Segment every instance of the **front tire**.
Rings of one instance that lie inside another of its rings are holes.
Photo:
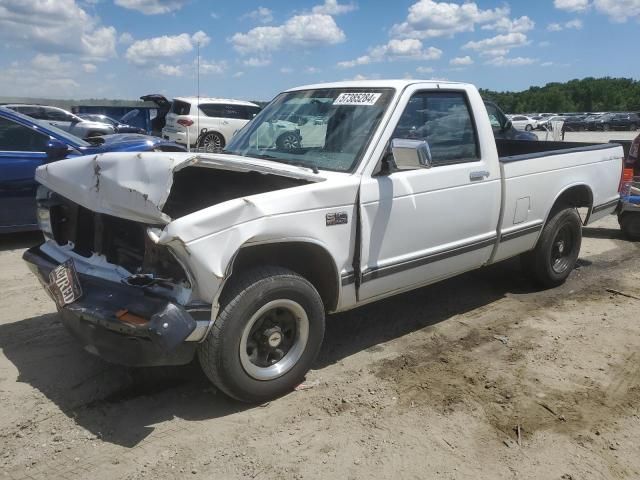
[[[199,347],[198,355],[203,371],[215,386],[231,397],[244,402],[259,403],[276,398],[289,392],[303,380],[319,351],[324,336],[325,316],[324,307],[320,296],[311,283],[296,273],[280,267],[266,267],[246,272],[231,284],[222,301],[222,310],[206,339]]]
[[[558,286],[564,283],[574,268],[579,255],[582,237],[582,223],[578,212],[573,208],[565,208],[554,213],[543,229],[534,250],[525,254],[521,257],[524,270],[537,283],[544,287],[551,288]]]
[[[528,131],[529,132],[533,130],[533,129],[532,125],[529,125],[529,124],[525,126],[525,131]]]

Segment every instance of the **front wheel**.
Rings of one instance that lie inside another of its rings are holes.
[[[324,306],[318,293],[311,283],[296,273],[280,267],[267,267],[247,272],[231,284],[223,300],[223,308],[209,334],[197,351],[200,363],[207,377],[221,390],[231,397],[244,402],[257,403],[273,399],[289,392],[303,380],[321,346],[324,334]]]
[[[610,131],[611,128],[609,124],[605,124],[601,127],[604,129],[602,130],[606,132]]]
[[[629,131],[636,131],[638,128],[639,127],[635,124],[631,124],[629,128]]]
[[[566,208],[556,212],[544,227],[534,250],[523,255],[522,262],[525,273],[529,274],[533,280],[545,287],[551,288],[563,284],[574,268],[580,251],[582,236],[582,223],[578,212],[573,208]]]
[[[532,125],[526,125],[525,128],[526,131],[532,131],[533,129]]]

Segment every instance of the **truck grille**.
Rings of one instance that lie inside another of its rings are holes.
[[[73,251],[77,254],[88,258],[94,254],[103,255],[109,263],[120,266],[133,274],[152,274],[156,277],[170,280],[174,283],[187,282],[187,276],[179,263],[165,246],[156,245],[147,237],[146,230],[148,225],[104,214],[96,213],[68,200],[53,194],[46,202],[49,209],[53,238],[59,245],[64,246],[71,242],[74,246]]]

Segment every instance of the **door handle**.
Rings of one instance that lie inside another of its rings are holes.
[[[490,172],[486,171],[474,171],[476,172],[471,172],[469,176],[471,181],[480,181],[490,176]]]

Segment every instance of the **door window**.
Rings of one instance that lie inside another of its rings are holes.
[[[412,96],[399,121],[392,138],[418,139],[427,141],[431,151],[434,166],[475,161],[479,158],[479,152],[476,133],[466,96],[463,92],[420,92]]]
[[[43,152],[49,140],[49,137],[24,126],[4,118],[0,118],[0,151],[26,151]]]

